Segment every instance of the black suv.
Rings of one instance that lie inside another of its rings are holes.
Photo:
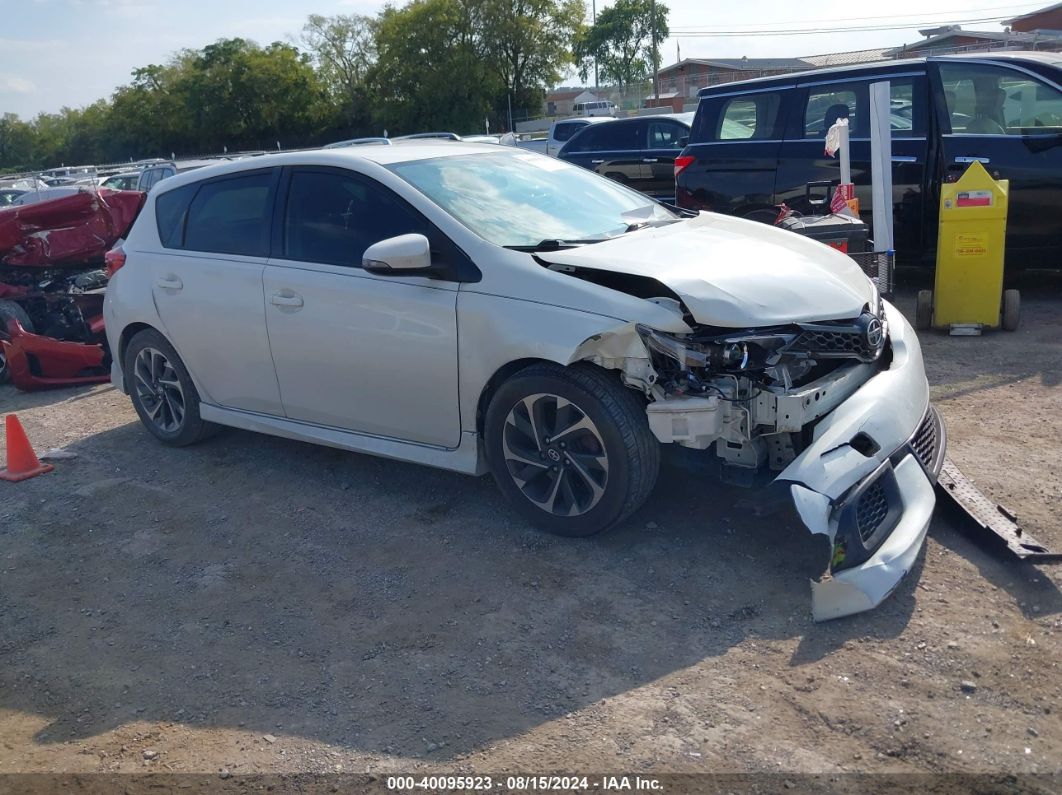
[[[895,243],[901,263],[933,262],[936,245],[940,184],[955,179],[974,159],[982,162],[993,177],[1011,180],[1007,242],[1008,264],[1058,266],[1058,231],[1062,226],[1062,62],[1060,54],[1015,52],[893,61],[853,67],[818,70],[703,88],[689,143],[675,163],[676,201],[681,207],[718,211],[771,222],[776,215],[775,206],[783,202],[804,214],[824,211],[829,185],[839,183],[839,161],[824,154],[824,137],[831,121],[847,114],[850,126],[852,174],[864,221],[871,221],[869,114],[869,84],[886,80],[890,82]]]
[[[587,125],[570,138],[560,150],[558,157],[603,175],[663,201],[673,202],[675,194],[674,170],[676,157],[688,141],[694,113],[654,115],[620,119]]]

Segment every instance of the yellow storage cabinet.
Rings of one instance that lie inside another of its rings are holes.
[[[934,291],[921,291],[918,296],[916,326],[923,329],[932,327],[949,329],[956,334],[978,334],[982,328],[1016,329],[1020,318],[1020,296],[1016,290],[1003,291],[1004,260],[1009,184],[1007,180],[995,181],[978,161],[974,161],[958,181],[942,185]]]

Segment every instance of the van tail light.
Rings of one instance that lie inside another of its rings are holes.
[[[106,252],[104,259],[105,263],[105,269],[109,279],[126,263],[126,255],[122,247],[120,246]]]
[[[675,158],[674,165],[674,176],[676,178],[689,166],[696,160],[695,156],[689,155],[680,155]]]

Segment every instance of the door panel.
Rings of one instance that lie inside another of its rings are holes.
[[[1010,180],[1009,205],[1006,241],[1008,266],[1041,265],[1058,266],[1057,231],[1062,223],[1062,205],[1058,200],[1062,186],[1062,92],[1035,76],[1010,67],[971,63],[937,63],[943,130],[939,179],[955,180],[973,160],[979,160],[994,178]]]
[[[339,266],[271,260],[264,273],[268,335],[286,415],[292,419],[425,444],[456,447],[460,438],[457,387],[456,285],[446,285],[425,279],[375,277],[363,271]]]
[[[291,170],[282,185],[274,253],[265,270],[264,289],[268,336],[285,413],[291,419],[424,444],[456,448],[460,440],[456,309],[457,283],[419,277],[379,276],[361,269],[362,253],[375,242],[402,234],[419,233],[430,238],[433,260],[460,256],[451,242],[408,204],[374,180],[344,169],[307,167]]]
[[[643,190],[651,175],[648,165],[642,162],[644,157],[645,126],[643,121],[634,119],[594,124],[579,132],[564,152],[564,159],[638,190]]]
[[[283,414],[267,338],[262,298],[262,275],[266,258],[183,253],[155,254],[143,260],[151,266],[153,297],[167,337],[206,394],[202,399],[227,407],[277,415]]]
[[[205,393],[202,399],[227,407],[277,415],[283,414],[266,333],[261,277],[265,265],[278,169],[264,169],[195,183],[161,194],[155,204],[163,250],[144,259],[151,269],[153,297],[166,335]]]
[[[675,194],[674,161],[683,148],[679,143],[684,138],[689,138],[689,129],[686,125],[670,120],[647,120],[647,134],[646,149],[643,153],[642,161],[648,168],[648,175],[643,192],[660,199],[673,202]]]
[[[790,114],[786,139],[781,149],[775,192],[776,201],[804,214],[822,214],[830,212],[825,184],[840,184],[840,160],[825,154],[825,129],[848,107],[850,130],[850,161],[856,196],[859,200],[861,219],[873,229],[871,154],[869,135],[869,83],[890,80],[893,98],[891,150],[892,156],[894,243],[898,256],[910,263],[922,259],[928,241],[935,241],[935,229],[927,229],[925,200],[928,153],[927,135],[928,115],[928,95],[924,78],[903,77],[890,79],[886,74],[875,77],[835,84],[802,88],[797,91],[798,101]]]

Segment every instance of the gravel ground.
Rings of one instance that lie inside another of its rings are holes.
[[[538,534],[508,509],[492,482],[233,430],[181,451],[160,446],[141,428],[126,397],[103,386],[28,395],[0,386],[0,411],[17,411],[39,451],[62,446],[79,454],[47,476],[0,488],[0,772],[189,771],[241,775],[257,772],[695,772],[1062,772],[1062,569],[1015,564],[961,532],[956,518],[939,509],[917,568],[885,604],[873,612],[821,625],[811,622],[808,577],[820,568],[825,552],[786,510],[772,514],[748,492],[712,485],[678,459],[667,464],[650,502],[619,530],[593,540],[564,540]],[[931,383],[949,428],[951,458],[994,499],[1016,510],[1028,531],[1062,550],[1062,305],[1057,284],[1026,291],[1025,321],[1019,331],[966,339],[927,334],[924,344]]]

